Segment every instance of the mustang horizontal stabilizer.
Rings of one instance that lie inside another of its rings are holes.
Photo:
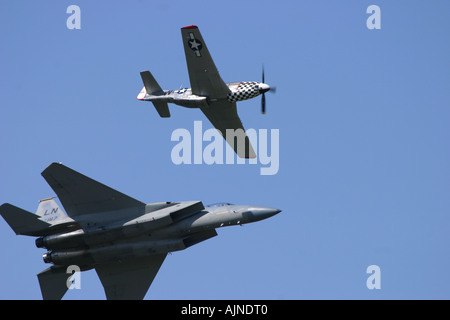
[[[137,207],[143,207],[146,205],[137,200],[96,181],[77,172],[59,163],[53,163],[42,172],[42,175],[47,182],[58,196],[67,213],[70,217],[74,217],[82,215],[106,212]]]
[[[97,273],[104,287],[105,293],[108,300],[138,300],[143,299],[154,278],[159,270],[167,254],[157,254],[145,258],[123,261],[118,261],[113,263],[101,264],[95,267]]]
[[[170,113],[168,105],[168,103],[163,101],[159,101],[155,100],[157,101],[152,101],[152,102],[160,117],[166,118],[170,117]]]

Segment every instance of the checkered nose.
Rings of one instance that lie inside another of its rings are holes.
[[[264,83],[259,83],[258,86],[259,93],[262,94],[270,90],[270,86]]]

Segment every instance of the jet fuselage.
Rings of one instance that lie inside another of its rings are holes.
[[[227,226],[244,224],[261,220],[277,214],[280,210],[272,208],[241,205],[222,204],[205,207],[198,211],[202,207],[200,202],[182,202],[180,203],[168,203],[158,210],[145,213],[138,218],[122,223],[116,223],[109,226],[104,226],[90,230],[79,229],[71,232],[41,237],[36,240],[36,245],[49,250],[43,257],[45,262],[57,265],[77,265],[86,270],[99,263],[105,263],[117,261],[131,257],[143,257],[155,254],[159,254],[182,250],[217,235],[214,229]],[[145,207],[151,209],[161,204],[149,204]],[[177,216],[168,218],[171,214],[185,210]],[[175,207],[180,205],[181,209]],[[165,213],[158,212],[166,210]]]

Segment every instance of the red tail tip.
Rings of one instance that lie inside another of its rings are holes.
[[[187,26],[182,28],[183,29],[197,29],[199,28],[195,25],[191,25]]]

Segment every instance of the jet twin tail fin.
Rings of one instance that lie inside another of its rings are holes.
[[[0,213],[9,225],[17,235],[36,236],[41,236],[49,234],[54,230],[54,226],[66,221],[68,219],[64,212],[58,205],[53,198],[40,200],[36,215],[30,212],[17,207],[8,203],[6,203],[0,206]]]
[[[40,200],[39,205],[36,214],[40,216],[42,221],[43,220],[48,223],[53,224],[58,222],[58,221],[67,217],[52,197],[48,199]]]

